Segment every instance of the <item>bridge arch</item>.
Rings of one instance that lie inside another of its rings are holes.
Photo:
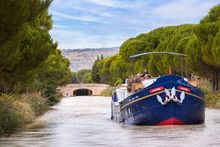
[[[84,95],[86,91],[89,91],[88,95],[94,96],[98,96],[101,95],[102,91],[103,91],[109,87],[109,85],[104,84],[88,83],[83,83],[79,84],[68,84],[64,86],[58,87],[57,90],[59,92],[64,96],[78,96],[80,92],[80,91],[84,93]]]
[[[91,89],[85,88],[78,88],[80,89],[75,89],[73,92],[73,96],[89,96],[93,95],[93,91]]]

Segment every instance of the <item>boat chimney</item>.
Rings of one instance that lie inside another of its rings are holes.
[[[169,74],[172,74],[172,70],[170,66],[169,69]]]

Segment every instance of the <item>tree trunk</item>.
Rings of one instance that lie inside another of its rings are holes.
[[[0,79],[0,84],[1,82],[0,87],[0,93],[5,93],[6,91],[6,86],[4,80],[5,79]]]
[[[217,70],[216,73],[216,91],[220,90],[219,89],[219,70]]]
[[[214,92],[215,90],[216,83],[215,76],[215,72],[212,72],[212,88]]]
[[[219,74],[218,70],[214,70],[216,71],[213,71],[212,79],[213,85],[212,83],[213,89],[214,91],[218,91],[219,89]]]

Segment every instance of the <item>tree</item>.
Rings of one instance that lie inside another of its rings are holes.
[[[212,78],[213,88],[214,90],[218,90],[219,88],[218,84],[219,82],[220,60],[219,53],[220,53],[220,49],[218,45],[218,44],[220,37],[220,12],[220,4],[218,4],[218,5],[212,8],[207,16],[202,19],[196,30],[196,35],[198,38],[198,40],[201,44],[201,48],[202,58],[204,62],[205,63],[211,67],[210,70],[212,73]]]
[[[103,60],[104,58],[103,54],[101,54],[101,58],[99,59]]]
[[[78,74],[77,78],[78,76],[78,82],[81,83],[87,83],[87,78],[89,81],[88,77],[89,78],[90,75],[91,77],[91,70],[87,69],[81,69],[83,70],[78,71],[77,76]]]
[[[48,97],[56,93],[56,87],[59,86],[63,85],[67,83],[70,83],[72,75],[71,74],[71,70],[70,72],[69,65],[70,63],[68,59],[64,58],[61,54],[60,50],[55,50],[47,59],[46,61],[41,64],[38,70],[38,74],[36,82],[36,87],[41,91],[44,96]]]
[[[78,79],[78,73],[76,72],[72,72],[72,78],[71,83],[74,84],[79,82]]]
[[[122,83],[129,75],[130,74],[126,72],[128,71],[127,69],[132,67],[128,67],[131,65],[126,63],[120,58],[122,57],[118,54],[116,55],[115,55],[112,57],[110,57],[114,59],[113,60],[109,69],[110,71],[111,80],[112,78],[111,83],[112,85],[116,85],[120,83],[120,82]]]
[[[51,18],[48,14],[48,8],[52,0],[34,0],[36,1],[22,0],[18,1],[12,0],[7,1],[1,2],[0,11],[0,39],[1,37],[0,44],[1,57],[0,66],[0,78],[5,84],[12,89],[16,83],[26,80],[32,77],[30,73],[42,63],[48,56],[52,50],[56,49],[57,45],[53,43],[49,33],[50,28],[51,30],[52,22]]]
[[[100,77],[99,72],[101,68],[99,62],[101,62],[97,59],[94,63],[92,67],[91,73],[91,77],[94,82],[96,83],[100,83],[101,78]]]
[[[71,77],[71,73],[69,67],[69,60],[62,56],[60,50],[57,49],[58,44],[53,42],[49,32],[52,27],[52,21],[51,17],[48,13],[48,9],[51,3],[51,0],[9,0],[5,1],[1,1],[0,10],[0,59],[0,81],[1,83],[0,88],[0,92],[26,92],[31,90],[34,91],[38,90],[44,95],[48,97],[56,93],[56,87],[70,82]]]

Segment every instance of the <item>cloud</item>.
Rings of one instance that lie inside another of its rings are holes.
[[[59,41],[59,48],[73,48],[96,47],[103,47],[120,46],[127,38],[134,37],[137,35],[162,26],[185,24],[186,23],[198,23],[201,18],[208,14],[209,9],[220,2],[220,0],[155,0],[85,0],[70,0],[66,1],[60,0],[54,0],[50,9],[50,13],[53,15],[54,23],[54,27],[51,33],[54,40]]]
[[[86,1],[90,2],[100,5],[110,7],[120,7],[116,1],[112,0],[88,0]]]
[[[59,44],[59,48],[63,49],[78,48],[92,48],[113,47],[114,45],[119,46],[120,46],[127,37],[122,36],[124,35],[116,34],[118,35],[113,34],[109,34],[105,36],[101,36],[98,34],[88,35],[88,32],[75,31],[65,30],[53,30],[49,33],[53,36],[52,37],[57,39]],[[101,40],[103,41],[100,41]]]
[[[153,9],[152,10],[152,14],[159,16],[157,17],[162,17],[162,18],[179,20],[182,19],[191,19],[201,17],[207,14],[208,10],[214,5],[217,3],[213,1],[205,1],[201,2],[201,0],[179,0],[177,1],[172,1],[172,2],[161,5]]]
[[[51,11],[52,15],[54,15],[56,17],[60,17],[61,18],[75,20],[89,22],[100,22],[97,20],[98,19],[94,17],[89,15],[85,16],[78,16],[70,15],[68,14],[55,11]]]
[[[72,26],[66,25],[55,25],[57,24],[53,25],[53,28],[62,28],[62,29],[66,28],[70,28]]]
[[[133,1],[129,0],[87,0],[88,2],[96,4],[102,6],[116,8],[135,8],[147,3],[150,3],[148,2],[152,0],[145,1],[147,0],[131,0]]]

